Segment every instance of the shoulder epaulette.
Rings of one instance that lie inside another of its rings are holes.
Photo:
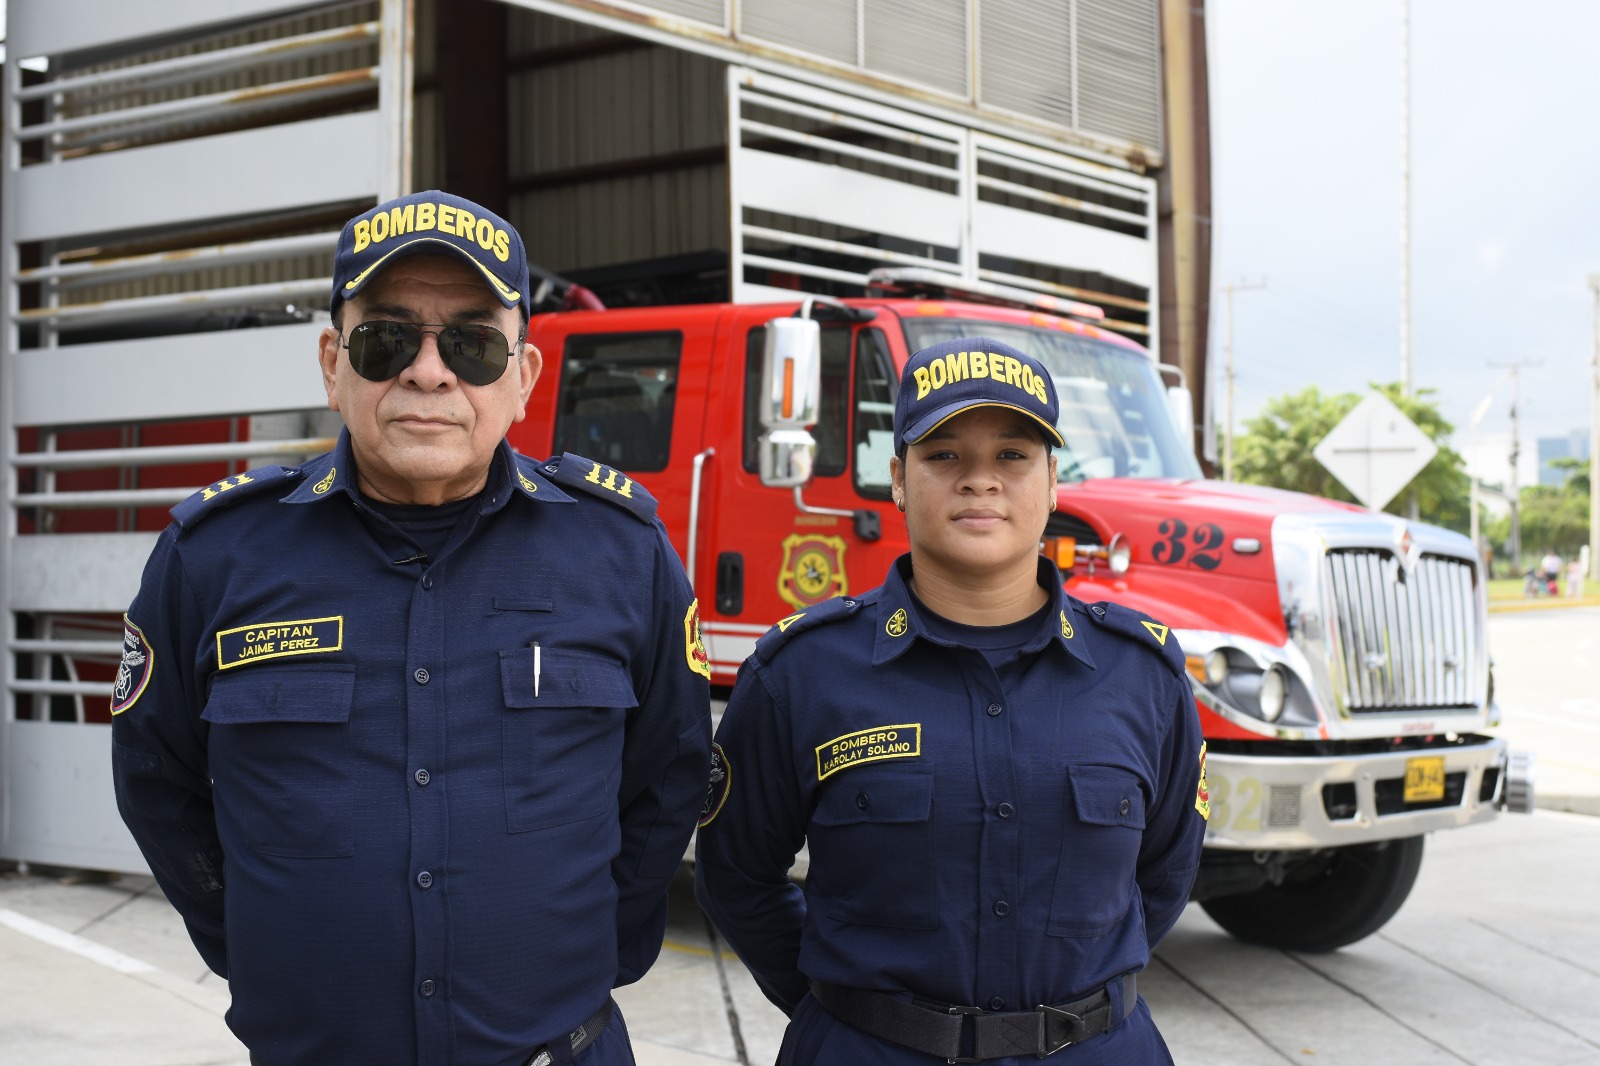
[[[1161,655],[1171,669],[1181,677],[1186,676],[1185,655],[1169,628],[1142,613],[1112,602],[1101,602],[1088,605],[1090,616],[1103,626],[1141,644],[1146,644]]]
[[[856,598],[837,597],[796,612],[778,621],[756,642],[755,655],[763,662],[769,661],[778,648],[799,633],[826,624],[848,618],[860,608],[862,602]]]
[[[547,461],[540,468],[552,481],[569,488],[581,490],[624,508],[645,523],[651,523],[656,513],[657,501],[643,486],[626,475],[606,465],[572,453],[564,453],[559,457]]]
[[[223,479],[206,486],[173,507],[170,512],[174,520],[185,529],[191,528],[213,512],[275,487],[285,489],[303,477],[301,469],[278,466],[265,466]]]

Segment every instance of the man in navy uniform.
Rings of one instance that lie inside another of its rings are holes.
[[[644,488],[606,467],[570,454],[543,464],[514,453],[505,439],[539,376],[541,353],[524,339],[531,298],[522,238],[508,223],[476,204],[437,191],[409,195],[364,212],[345,225],[336,250],[331,327],[321,333],[320,364],[329,404],[345,424],[334,450],[295,468],[268,467],[218,481],[175,508],[126,617],[125,652],[112,707],[116,791],[121,813],[207,964],[231,983],[230,1025],[262,1066],[386,1063],[516,1066],[533,1063],[632,1064],[628,1037],[609,990],[640,978],[658,955],[665,929],[666,893],[700,808],[709,761],[708,669],[689,583]]]
[[[803,610],[777,623],[744,664],[717,734],[714,777],[698,836],[697,889],[701,903],[772,1001],[791,1016],[778,1061],[785,1066],[927,1066],[948,1060],[1027,1064],[1049,1053],[1074,1064],[1148,1064],[1172,1061],[1137,989],[1137,976],[1188,900],[1209,812],[1201,734],[1181,651],[1165,625],[1112,603],[1086,604],[1065,593],[1059,571],[1037,551],[1048,513],[1055,509],[1058,404],[1054,380],[1040,361],[986,338],[966,338],[924,349],[907,362],[897,398],[891,484],[911,542],[880,588]],[[803,892],[787,875],[803,840],[811,859]]]

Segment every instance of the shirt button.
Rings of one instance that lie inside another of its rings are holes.
[[[431,779],[431,775],[427,769],[423,768],[417,770],[414,775],[414,779],[418,785],[423,786],[428,785]]]
[[[426,669],[419,668],[414,673],[414,680],[420,685],[427,685],[430,675]]]
[[[998,917],[1004,917],[1008,915],[1011,909],[1008,902],[1002,900],[994,903],[992,909],[993,913]]]
[[[1130,808],[1130,801],[1124,796],[1119,805],[1119,813],[1123,815],[1128,815]]]
[[[422,996],[427,997],[431,997],[435,991],[435,982],[430,979],[422,981],[419,990]]]
[[[998,703],[991,703],[987,708],[987,714],[990,716],[997,716],[1002,713],[1002,706]]]
[[[1001,1011],[1006,1007],[1006,1001],[1002,998],[997,996],[990,999],[987,1006],[990,1011]]]
[[[997,812],[1001,819],[1010,818],[1014,812],[1014,807],[1009,803],[1002,802],[998,805]]]
[[[424,889],[429,889],[434,881],[429,871],[423,871],[418,874],[416,879],[419,886]]]
[[[426,590],[431,590],[433,583],[431,576],[424,576],[421,581],[422,587]]]
[[[870,806],[870,798],[868,794],[864,793],[860,793],[856,798],[856,803],[857,807],[864,810]]]

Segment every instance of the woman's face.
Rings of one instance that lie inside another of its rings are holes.
[[[1056,487],[1056,459],[1047,449],[1034,422],[1019,412],[999,407],[977,407],[953,417],[908,449],[905,458],[891,460],[892,491],[903,504],[915,569],[920,573],[934,570],[966,582],[986,577],[1005,578],[1025,568],[1031,576]]]

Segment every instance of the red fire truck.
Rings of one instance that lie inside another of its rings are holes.
[[[1185,652],[1206,737],[1212,814],[1196,897],[1218,923],[1242,939],[1305,951],[1330,950],[1373,933],[1399,909],[1417,876],[1426,832],[1484,822],[1502,809],[1531,809],[1531,781],[1524,761],[1483,731],[1496,725],[1481,573],[1469,541],[1455,533],[1307,495],[1203,480],[1181,424],[1188,393],[1167,387],[1147,350],[1098,324],[1097,308],[914,270],[878,270],[867,298],[760,305],[717,304],[544,314],[531,320],[528,337],[545,355],[545,375],[511,441],[528,455],[575,453],[598,461],[593,474],[621,493],[646,484],[698,590],[714,684],[727,686],[757,638],[778,620],[828,598],[874,587],[908,542],[888,493],[897,374],[912,351],[951,338],[984,334],[1029,351],[1053,371],[1061,400],[1060,488],[1042,548],[1064,568],[1068,590],[1083,600],[1113,599],[1158,618]]]

